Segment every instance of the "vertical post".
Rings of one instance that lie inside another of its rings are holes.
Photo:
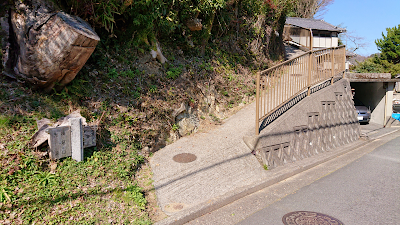
[[[344,62],[343,66],[344,66],[343,69],[344,67],[343,78],[345,78],[345,74],[346,70],[345,72],[346,68],[346,47],[344,46],[342,46],[342,50],[343,64]]]
[[[384,118],[383,125],[385,128],[387,120],[387,114],[386,116],[387,112],[388,96],[388,86],[389,86],[387,82],[386,85],[387,83],[386,88],[385,87],[385,83],[383,83],[383,86],[385,89],[385,98],[384,113]]]
[[[259,110],[260,98],[259,100],[260,96],[260,72],[257,72],[256,85],[256,124],[255,128],[256,130],[256,135],[259,135]]]
[[[310,29],[310,50],[313,51],[313,37],[312,30],[310,27],[309,31]]]
[[[312,66],[313,47],[313,37],[311,27],[310,29],[310,48],[311,52],[310,53],[310,57],[307,59],[309,60],[308,63],[308,76],[307,85],[308,87],[307,96],[310,96],[311,92],[310,94],[311,82]]]
[[[308,80],[308,85],[307,83],[308,87],[307,95],[308,97],[311,93],[310,94],[311,82],[311,78],[313,67],[312,69],[313,64],[312,63],[313,59],[312,61],[313,53],[313,37],[312,30],[310,27],[309,31],[310,29],[310,49],[311,51],[309,59],[309,63]]]
[[[333,78],[335,75],[335,52],[334,48],[332,48],[331,57],[331,71],[332,69],[331,74],[331,78],[332,76],[331,80],[331,84],[333,84]]]
[[[78,162],[83,161],[83,130],[81,118],[71,118],[69,119],[71,126],[71,144],[72,154],[72,158]]]
[[[310,51],[308,59],[309,60],[308,65],[309,63],[308,68],[309,68],[308,71],[308,77],[307,84],[308,88],[307,95],[308,97],[311,93],[310,92],[311,83],[312,67],[312,61],[313,53],[314,52]]]

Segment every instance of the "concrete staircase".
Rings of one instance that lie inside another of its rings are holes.
[[[284,43],[285,49],[285,56],[286,60],[289,60],[297,57],[307,52],[300,49],[296,46],[289,43]]]
[[[259,136],[247,141],[248,146],[255,152],[258,159],[261,164],[265,165],[270,169],[319,154],[324,152],[333,150],[338,147],[358,140],[360,136],[360,126],[357,119],[357,114],[354,107],[351,94],[349,81],[346,79],[342,79],[330,86],[326,87],[311,95],[299,102],[262,129]],[[325,86],[325,82],[320,84]]]

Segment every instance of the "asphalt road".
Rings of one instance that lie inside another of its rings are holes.
[[[392,140],[344,167],[300,189],[295,193],[289,195],[281,199],[249,216],[237,224],[249,225],[252,224],[265,224],[269,225],[282,224],[282,217],[289,212],[298,211],[311,211],[326,214],[338,219],[347,225],[390,224],[400,224],[400,137]]]
[[[400,130],[382,137],[378,137],[370,143],[303,172],[254,193],[187,223],[191,225],[240,224],[255,224],[282,225],[282,217],[289,212],[298,211],[312,211],[322,213],[338,219],[347,225],[390,224],[400,224]]]

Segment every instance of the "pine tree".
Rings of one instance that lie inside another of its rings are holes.
[[[379,51],[381,51],[380,59],[385,60],[386,60],[390,63],[396,64],[400,63],[400,24],[396,27],[390,28],[386,28],[387,33],[386,37],[382,32],[382,39],[379,39],[374,42],[377,46]]]

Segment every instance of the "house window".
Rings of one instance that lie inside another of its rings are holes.
[[[290,35],[299,36],[300,36],[300,32],[302,31],[298,28],[294,28],[290,29]]]
[[[321,32],[320,37],[330,37],[332,36],[328,33],[322,33]]]

